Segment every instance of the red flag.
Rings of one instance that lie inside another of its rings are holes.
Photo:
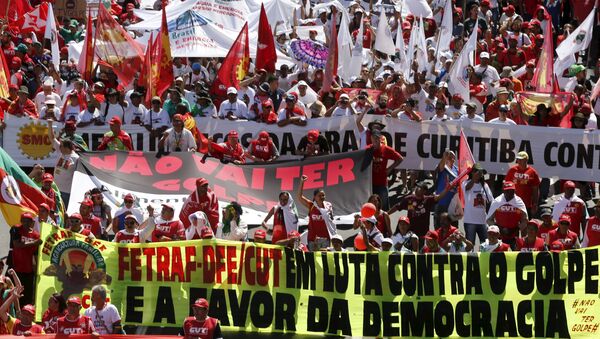
[[[143,53],[139,43],[135,42],[129,34],[115,20],[108,12],[104,6],[99,6],[97,18],[94,49],[99,61],[112,68],[119,79],[123,87],[127,87],[133,80],[136,74],[141,68],[143,61]]]
[[[255,69],[264,69],[270,73],[275,73],[276,64],[277,58],[274,39],[270,24],[269,23],[263,2],[261,5],[261,10],[258,31],[258,39],[256,61]]]
[[[6,60],[3,52],[0,52],[0,97],[4,98],[8,98],[9,96],[10,74],[8,64]]]
[[[93,83],[92,82],[93,63],[94,57],[94,39],[93,35],[92,19],[91,10],[89,10],[87,19],[86,28],[86,35],[84,40],[82,53],[80,59],[82,62],[77,65],[78,69],[81,74],[83,79],[89,84]]]
[[[162,20],[160,32],[157,40],[158,54],[158,58],[152,62],[158,65],[158,78],[156,83],[156,94],[160,96],[171,86],[174,81],[173,68],[173,61],[171,56],[171,52],[168,28],[167,24],[165,7],[163,4],[162,11]]]
[[[536,92],[543,93],[552,93],[555,91],[554,80],[554,72],[553,67],[554,59],[553,38],[552,33],[551,20],[547,20],[546,25],[546,30],[544,38],[544,44],[538,60],[531,84],[536,88]]]
[[[334,78],[337,74],[338,64],[338,51],[337,34],[336,21],[337,9],[332,6],[332,15],[330,36],[329,43],[328,59],[325,68],[322,89],[323,92],[329,92]]]
[[[144,63],[142,67],[140,75],[138,79],[138,84],[143,85],[146,89],[146,93],[145,102],[147,105],[151,105],[151,99],[155,94],[153,83],[155,76],[154,72],[157,72],[158,68],[153,66],[152,58],[154,49],[155,41],[153,32],[151,32],[150,38],[149,38],[144,58]]]
[[[20,28],[21,33],[30,33],[32,32],[43,33],[45,29],[48,12],[48,3],[44,2],[30,11],[26,13],[22,16],[20,16],[18,20],[10,25],[12,27],[16,27]]]
[[[17,21],[27,13],[32,11],[33,9],[27,0],[2,0],[0,3],[0,18],[7,18],[9,23],[12,23]]]
[[[228,87],[233,87],[238,88],[240,82],[245,76],[248,70],[250,57],[249,54],[248,27],[247,22],[241,30],[238,36],[224,59],[210,90],[211,94],[219,98],[223,98],[226,97],[226,91]]]
[[[457,177],[450,185],[457,185],[458,189],[459,198],[463,207],[464,207],[464,193],[462,190],[462,184],[466,179],[468,175],[471,171],[475,161],[465,135],[461,128],[460,136],[458,164],[459,173]]]

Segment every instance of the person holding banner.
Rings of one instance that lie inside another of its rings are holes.
[[[325,200],[325,192],[321,189],[314,190],[312,200],[310,200],[303,195],[304,186],[305,182],[310,179],[306,175],[302,175],[297,195],[298,200],[309,210],[308,217],[309,217],[308,228],[308,247],[310,251],[317,251],[323,248],[329,247],[331,236],[337,234],[336,224],[333,221],[333,205],[329,202]]]
[[[197,147],[195,139],[191,131],[185,128],[184,127],[183,116],[178,113],[173,116],[172,121],[173,127],[165,131],[158,144],[158,148],[161,149],[166,146],[167,152],[195,152]]]
[[[511,181],[503,181],[503,193],[493,200],[487,214],[487,221],[488,225],[496,225],[500,228],[503,242],[510,245],[511,249],[515,249],[516,245],[516,239],[519,233],[524,233],[528,218],[527,210],[525,204],[521,198],[515,194],[515,184]]]
[[[559,218],[558,224],[558,228],[549,232],[548,235],[548,240],[549,244],[553,244],[554,242],[558,242],[562,243],[564,250],[577,249],[581,247],[579,241],[578,234],[570,230],[572,221],[570,214],[562,214]]]
[[[70,297],[67,301],[67,313],[65,316],[58,319],[56,324],[55,333],[59,335],[84,334],[92,334],[92,336],[99,336],[91,319],[85,315],[80,315],[81,305],[81,299],[78,297]]]
[[[67,306],[65,298],[59,293],[53,293],[48,301],[48,308],[44,312],[42,316],[43,329],[46,334],[50,334],[55,333],[58,318],[65,316],[67,311]]]
[[[511,251],[509,244],[503,243],[500,239],[500,231],[499,227],[495,225],[488,226],[487,238],[484,242],[480,244],[480,249],[478,250],[482,253],[491,252],[504,252]]]
[[[600,200],[598,200],[594,208],[594,216],[588,219],[587,226],[586,224],[584,239],[583,239],[581,247],[591,247],[595,246],[600,245]]]
[[[220,324],[217,318],[208,317],[209,304],[207,300],[203,298],[198,298],[192,306],[194,315],[186,318],[183,324],[183,335],[185,339],[222,339]]]
[[[210,238],[212,238],[214,233],[212,231],[211,225],[205,213],[201,211],[196,211],[188,217],[191,226],[187,228],[185,232],[186,236],[186,240],[203,239],[208,235],[208,230],[210,230]]]
[[[428,231],[424,238],[425,240],[425,246],[421,249],[421,253],[438,253],[442,254],[447,252],[439,245],[439,235],[437,231],[429,230],[431,231]]]
[[[276,160],[279,156],[279,152],[276,146],[273,142],[269,135],[269,133],[265,131],[261,131],[259,134],[257,139],[251,140],[247,150],[246,151],[246,156],[250,159],[255,162],[271,162]]]
[[[541,251],[546,250],[546,246],[545,239],[538,236],[539,227],[541,223],[538,219],[532,219],[527,223],[526,232],[526,236],[521,238],[517,238],[516,243],[516,251],[526,252]]]
[[[115,235],[113,241],[117,243],[127,244],[128,243],[145,243],[150,236],[153,230],[153,227],[146,227],[140,230],[139,227],[139,223],[138,219],[135,214],[127,214],[124,219],[125,229],[119,230]],[[131,213],[130,211],[125,213]]]

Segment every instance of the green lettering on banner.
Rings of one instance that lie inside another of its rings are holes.
[[[101,241],[89,241],[83,236],[42,225],[44,243],[39,254],[37,304],[45,304],[50,295],[57,291],[67,295],[89,296],[91,287],[96,284],[106,284],[112,302],[120,311],[126,324],[178,327],[191,312],[191,306],[198,297],[209,299],[211,316],[217,317],[226,330],[287,332],[352,336],[417,337],[499,336],[520,337],[598,337],[600,333],[600,302],[598,298],[598,247],[566,252],[439,254],[366,253],[362,252],[327,253],[303,253],[277,246],[205,240],[144,244],[118,244]],[[41,308],[35,316],[41,318]]]

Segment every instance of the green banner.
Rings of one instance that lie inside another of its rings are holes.
[[[211,240],[125,245],[89,239],[62,229],[45,226],[39,254],[37,305],[45,305],[52,292],[82,296],[84,307],[90,307],[90,290],[93,285],[106,284],[112,303],[119,309],[125,324],[165,326],[181,326],[195,298],[206,297],[210,303],[209,315],[219,319],[224,329],[267,332],[294,332],[302,334],[334,334],[352,336],[446,337],[450,336],[571,337],[598,337],[600,318],[598,247],[566,252],[500,253],[425,255],[355,252],[296,252],[279,246]],[[41,318],[42,308],[37,308],[37,319]]]

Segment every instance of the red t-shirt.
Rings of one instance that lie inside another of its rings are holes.
[[[536,202],[532,201],[532,195],[534,187],[539,187],[541,181],[537,171],[532,167],[528,165],[526,169],[522,169],[519,165],[513,165],[508,171],[505,177],[504,181],[512,181],[515,183],[516,189],[515,191],[516,195],[520,197],[528,208],[531,208]]]
[[[372,38],[371,35],[371,31],[367,29],[363,30],[363,48],[371,49]],[[358,30],[355,30],[352,34],[353,38],[356,39],[358,34]]]
[[[13,266],[14,270],[18,273],[30,273],[34,272],[33,261],[32,262],[33,257],[37,252],[38,246],[31,246],[19,248],[13,246],[12,252],[13,252],[12,256]],[[19,224],[10,229],[11,238],[11,242],[14,241],[19,240],[24,243],[29,243],[40,239],[39,233],[33,230],[27,230]]]
[[[557,228],[558,227],[557,223],[553,222],[551,227],[547,227],[543,224],[538,228],[538,232],[537,236],[543,239],[547,242],[548,234],[551,231]]]
[[[537,237],[533,243],[528,242],[526,238],[517,238],[516,241],[516,247],[517,251],[526,252],[540,251],[544,251],[545,249],[545,243],[543,238]]]
[[[216,232],[219,220],[219,209],[217,197],[213,191],[209,188],[206,194],[202,196],[198,196],[197,190],[193,192],[189,195],[180,211],[179,218],[186,229],[190,226],[189,215],[190,215],[198,211],[204,212],[208,218],[213,232]]]
[[[586,230],[585,230],[588,241],[587,246],[590,247],[600,245],[600,219],[596,216],[592,216],[594,217],[589,218],[587,223],[586,226]]]
[[[434,196],[428,195],[429,196],[424,196],[420,199],[415,195],[408,195],[401,200],[396,207],[399,210],[407,210],[407,215],[411,223],[410,230],[416,234],[420,238],[424,236],[429,229],[430,223],[430,214],[436,204]]]
[[[265,161],[269,160],[274,154],[274,147],[273,143],[269,141],[266,145],[262,144],[257,140],[252,140],[251,143],[249,150],[251,155]]]
[[[392,148],[386,145],[382,145],[378,148],[373,150],[372,177],[372,184],[375,186],[387,186],[388,182],[387,175],[387,168],[388,160],[392,160],[394,161],[402,159],[402,156],[396,151]],[[366,148],[373,148],[373,146],[370,146]]]
[[[442,227],[437,229],[438,233],[438,243],[441,245],[447,238],[458,230],[458,228],[450,225],[447,231]]]
[[[512,51],[508,49],[504,51],[498,53],[497,57],[499,62],[504,66],[520,66],[524,64],[526,57],[524,52],[520,48],[516,48],[518,49]]]
[[[115,236],[115,240],[113,240],[117,243],[139,243],[140,241],[139,236],[139,232],[138,230],[134,230],[133,234],[129,232],[124,229],[117,232]]]
[[[42,321],[44,329],[45,334],[50,334],[55,333],[56,327],[56,326],[58,319],[66,315],[66,309],[65,311],[61,313],[57,311],[52,311],[49,309],[47,309],[42,316]]]
[[[12,334],[18,336],[23,336],[25,332],[29,331],[32,334],[41,334],[44,332],[42,326],[39,325],[34,323],[28,326],[26,326],[22,324],[20,319],[16,319],[13,327],[13,331]]]
[[[510,246],[508,244],[504,243],[503,243],[500,245],[493,251],[491,252],[506,252],[510,250]]]
[[[82,215],[82,220],[81,227],[85,229],[90,231],[94,236],[99,237],[102,235],[101,223],[101,219],[94,215],[90,213],[90,217],[83,217]]]
[[[220,336],[220,327],[217,319],[208,317],[203,321],[199,321],[194,317],[189,317],[184,320],[183,328],[185,339],[211,339]]]
[[[523,211],[520,209],[510,204],[506,203],[498,208],[494,213],[494,217],[497,225],[501,228],[501,236],[502,240],[514,239],[518,235],[519,229],[519,225]],[[509,231],[502,231],[502,229],[506,229]]]
[[[559,228],[554,230],[549,232],[549,243],[551,244],[556,241],[558,240],[559,241],[563,244],[564,250],[568,250],[573,249],[573,246],[577,243],[578,239],[578,238],[577,234],[569,230],[566,235],[559,232]]]
[[[166,236],[173,240],[176,236],[180,240],[185,240],[185,229],[181,221],[177,220],[173,220],[171,221],[167,221],[157,222],[155,229],[152,233],[152,242],[161,242],[160,237]]]
[[[320,211],[317,207],[313,205],[310,209],[309,213],[308,232],[307,241],[314,241],[317,237],[321,238],[325,238],[329,239],[330,237],[329,233],[327,229],[327,226]]]
[[[581,223],[584,217],[585,213],[585,208],[586,208],[584,204],[580,202],[570,201],[568,205],[563,210],[562,214],[568,214],[571,218],[571,223],[568,229],[576,234],[580,234],[581,228]]]
[[[90,334],[96,331],[95,330],[92,319],[86,316],[80,315],[77,319],[73,321],[69,320],[65,316],[58,319],[55,331],[55,333],[60,334],[66,335],[75,334]]]

